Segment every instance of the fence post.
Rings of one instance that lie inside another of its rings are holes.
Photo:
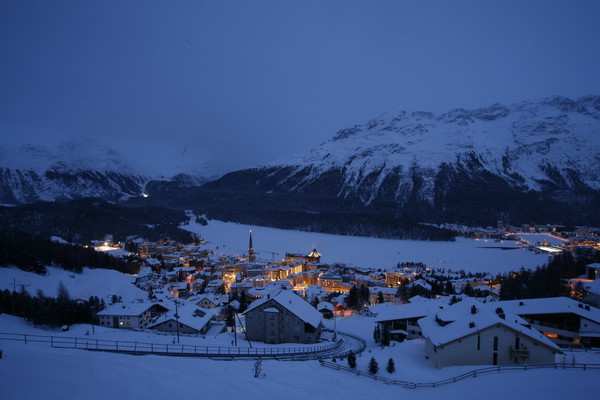
[[[51,347],[54,347],[53,340],[53,336],[51,336]]]
[[[27,344],[27,336],[25,333],[24,338],[24,343]]]

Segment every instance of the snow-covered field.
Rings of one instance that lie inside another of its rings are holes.
[[[523,268],[534,268],[548,262],[548,255],[535,253],[517,247],[515,242],[496,242],[492,240],[476,240],[458,237],[455,242],[411,241],[337,235],[278,229],[210,220],[206,226],[193,223],[181,227],[196,233],[209,242],[208,247],[219,253],[234,255],[247,253],[249,233],[252,229],[254,247],[259,257],[269,260],[280,260],[288,252],[308,253],[315,247],[322,255],[321,261],[325,263],[345,263],[351,266],[391,269],[400,262],[425,262],[429,268],[462,269],[468,272],[479,272],[500,273]]]
[[[263,378],[253,378],[254,360],[220,361],[198,358],[185,358],[154,356],[137,356],[52,348],[45,345],[0,341],[4,356],[0,361],[0,399],[82,399],[89,400],[114,398],[142,399],[147,400],[180,396],[216,399],[224,398],[271,399],[284,397],[289,400],[310,398],[353,399],[391,398],[432,399],[447,398],[452,399],[479,396],[489,399],[508,399],[543,398],[547,400],[573,398],[588,398],[600,389],[600,371],[565,370],[555,369],[506,372],[486,375],[435,388],[407,389],[397,386],[392,386],[347,372],[324,368],[315,361],[262,361]],[[369,358],[374,356],[380,365],[379,375],[397,379],[430,382],[475,368],[468,367],[435,369],[424,359],[423,344],[419,341],[406,342],[386,349],[377,349],[369,339],[369,350],[357,358],[359,369],[365,371]],[[338,328],[346,330],[371,331],[368,317],[357,316],[338,321]],[[0,326],[6,329],[49,334],[29,326],[22,319],[0,315]],[[395,360],[396,370],[392,375],[385,371],[385,364],[391,356]]]
[[[23,287],[30,295],[36,295],[38,290],[42,290],[45,296],[57,297],[58,283],[62,282],[68,290],[71,298],[87,300],[91,295],[106,299],[113,295],[121,296],[124,302],[148,298],[148,293],[133,285],[134,277],[113,270],[84,268],[81,274],[54,267],[47,267],[48,275],[40,275],[30,272],[26,272],[15,267],[10,268],[0,268],[0,289],[7,289],[20,291]]]

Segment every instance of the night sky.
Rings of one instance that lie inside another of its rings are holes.
[[[510,103],[557,94],[575,98],[589,94],[600,94],[600,1],[346,1],[119,1],[1,0],[0,7],[0,129],[3,144],[29,143],[51,145],[73,137],[91,137],[110,145],[125,155],[134,149],[164,163],[186,156],[188,163],[209,162],[228,170],[253,166],[290,154],[305,151],[330,138],[337,130],[367,121],[387,111],[425,110],[440,114],[456,107],[474,108],[498,102]]]

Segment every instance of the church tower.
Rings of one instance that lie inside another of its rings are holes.
[[[253,262],[255,261],[255,257],[253,245],[252,235],[252,231],[250,229],[249,245],[248,254],[248,258],[249,262]]]

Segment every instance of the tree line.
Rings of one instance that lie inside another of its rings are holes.
[[[95,314],[100,311],[105,307],[104,301],[94,296],[85,301],[71,299],[67,289],[61,282],[57,290],[57,297],[52,297],[46,296],[42,291],[38,291],[37,296],[32,296],[24,290],[18,291],[12,291],[6,290],[0,291],[0,313],[5,313],[24,318],[29,321],[37,325],[44,325],[53,327],[81,323],[94,323]]]
[[[95,268],[113,269],[123,273],[134,274],[139,271],[139,263],[135,256],[127,259],[113,257],[103,252],[96,251],[92,248],[86,248],[81,246],[55,242],[42,236],[13,230],[0,231],[0,266],[14,265],[24,270],[42,274],[46,273],[45,265],[53,265],[71,271],[80,273],[84,267]]]

